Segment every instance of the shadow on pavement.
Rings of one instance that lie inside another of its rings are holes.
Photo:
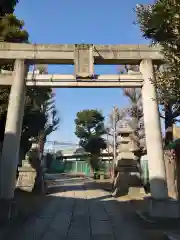
[[[84,182],[81,179],[81,184],[77,180],[77,185],[60,186],[54,193],[50,195],[38,196],[31,193],[20,191],[16,191],[16,198],[20,212],[18,218],[9,225],[4,233],[0,238],[2,240],[12,240],[13,237],[17,240],[29,240],[33,239],[40,240],[47,240],[51,239],[56,240],[98,240],[113,240],[120,239],[125,240],[164,239],[163,230],[175,229],[179,228],[179,221],[175,224],[168,221],[161,224],[154,224],[144,221],[138,217],[135,210],[142,210],[147,207],[148,202],[145,200],[131,200],[127,198],[120,198],[114,199],[106,192],[100,189],[98,184],[91,182]],[[25,207],[29,209],[29,211],[24,211]]]
[[[148,226],[142,222],[132,210],[131,201],[119,202],[115,200],[108,200],[109,196],[98,197],[94,199],[84,200],[86,199],[67,197],[47,196],[45,201],[40,204],[28,218],[23,218],[17,223],[11,226],[1,239],[2,240],[12,240],[12,236],[17,240],[35,239],[38,240],[45,239],[62,240],[69,239],[88,240],[86,239],[112,240],[118,239],[127,240],[134,240],[148,239],[149,233],[147,233],[148,229]]]
[[[82,183],[89,189],[94,190],[92,189],[97,189],[106,191],[110,193],[111,193],[112,189],[112,181],[108,179],[104,180],[94,180],[87,177],[88,178],[67,178],[62,176],[58,179],[54,180],[49,180],[48,183],[49,187],[48,194],[52,194],[60,192],[67,190],[68,191],[74,191],[78,190],[79,191],[83,190],[81,187]],[[121,188],[120,189],[117,195],[117,197],[126,196],[128,193],[130,188],[133,187],[140,188],[141,186],[141,184],[140,183],[136,184],[129,183],[128,186]]]

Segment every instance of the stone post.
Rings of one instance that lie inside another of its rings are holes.
[[[144,120],[145,130],[147,149],[148,160],[150,180],[151,195],[153,199],[160,200],[168,198],[166,175],[163,150],[161,128],[156,94],[156,90],[154,86],[151,81],[154,77],[154,74],[152,60],[148,59],[142,61],[140,65],[140,72],[142,73],[144,80],[144,84],[142,88],[142,96],[143,104]]]
[[[19,59],[15,61],[13,75],[13,84],[12,84],[9,98],[9,102],[7,116],[5,131],[5,135],[2,152],[0,172],[0,199],[6,202],[10,201],[14,197],[14,193],[16,181],[16,171],[18,163],[19,157],[19,151],[21,135],[23,117],[24,113],[25,96],[26,90],[26,82],[25,77],[27,73],[27,68],[24,61]]]

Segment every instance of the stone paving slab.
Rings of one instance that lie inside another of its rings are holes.
[[[104,191],[93,189],[90,183],[86,185],[82,178],[77,184],[75,179],[69,187],[70,181],[68,177],[67,189],[65,179],[63,185],[63,191],[55,193],[48,197],[52,198],[49,204],[40,214],[36,216],[24,225],[16,236],[12,236],[17,240],[119,240],[117,239],[126,240],[142,240],[147,239],[144,233],[138,225],[128,209],[128,204],[125,202],[120,202],[112,198]]]
[[[45,240],[65,240],[68,238],[66,236],[60,235],[61,234],[54,232],[56,231],[50,230],[40,239]]]

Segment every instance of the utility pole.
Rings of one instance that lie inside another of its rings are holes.
[[[113,121],[113,167],[112,171],[113,169],[112,179],[114,180],[115,163],[116,161],[116,143],[117,145],[116,140],[117,140],[116,127],[116,108],[114,105],[113,110],[113,119],[112,117]]]

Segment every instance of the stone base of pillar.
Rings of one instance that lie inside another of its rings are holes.
[[[148,222],[154,223],[158,221],[163,221],[167,219],[175,220],[176,219],[180,219],[180,207],[178,201],[170,199],[161,200],[157,200],[150,198],[146,198],[143,200],[148,202],[147,203],[146,209],[143,210],[145,211],[137,211],[137,214],[144,220]]]
[[[4,225],[5,224],[10,220],[11,220],[12,216],[13,200],[1,199],[0,200],[0,225]]]
[[[0,226],[3,226],[8,224],[13,220],[14,220],[18,217],[19,213],[19,209],[18,204],[15,200],[16,199],[0,199]]]
[[[180,218],[180,207],[178,201],[170,199],[162,200],[158,200],[150,199],[149,202],[149,206],[148,213],[150,217],[155,218],[176,218],[176,219]]]

